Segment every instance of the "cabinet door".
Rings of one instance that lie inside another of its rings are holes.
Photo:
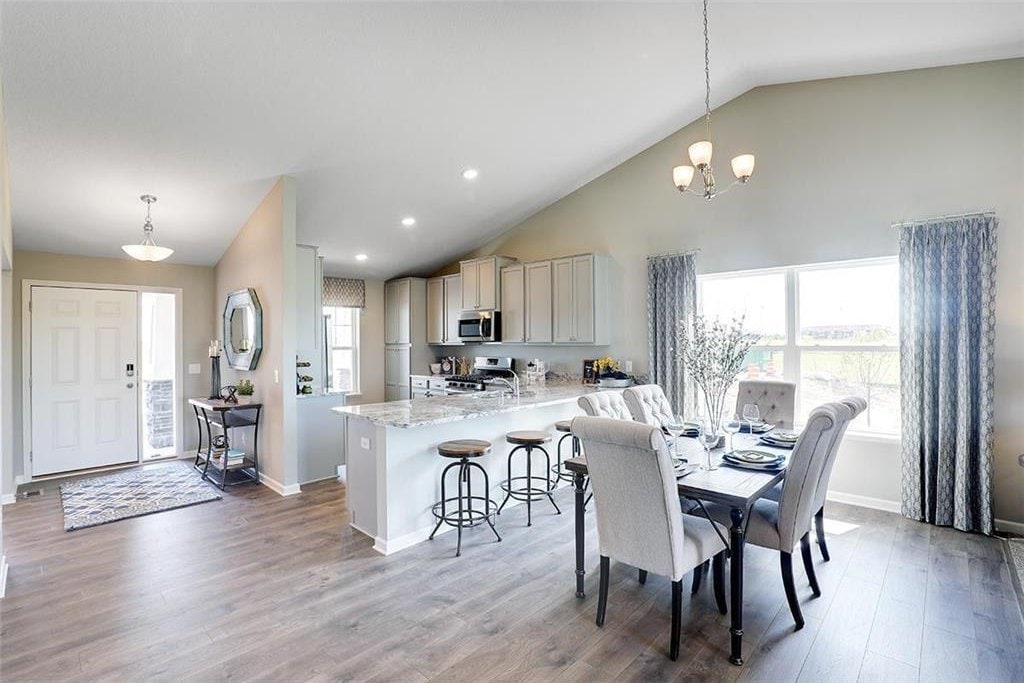
[[[552,262],[542,262],[540,263],[530,263],[525,266],[526,334],[525,341],[531,343],[552,343]]]
[[[397,343],[399,335],[398,329],[399,325],[398,282],[389,282],[385,284],[385,294],[384,298],[385,312],[385,343]]]
[[[444,336],[446,326],[445,305],[445,283],[443,278],[434,278],[428,280],[426,284],[426,299],[427,321],[426,339],[428,344],[443,344]]]
[[[479,260],[477,267],[478,287],[477,303],[479,308],[484,310],[495,309],[499,307],[497,274],[496,271],[496,259],[492,258]]]
[[[573,306],[574,312],[573,341],[581,343],[593,343],[595,339],[595,305],[594,272],[594,259],[592,255],[573,257]]]
[[[445,299],[445,319],[444,342],[450,344],[459,343],[458,324],[462,308],[462,279],[460,275],[453,275],[444,277]]]
[[[409,386],[410,378],[410,349],[406,347],[387,347],[385,350],[385,383],[389,386]]]
[[[479,308],[479,294],[478,261],[471,261],[461,264],[460,268],[461,282],[461,310],[474,310]]]
[[[502,268],[500,272],[501,329],[501,341],[506,342],[525,342],[525,316],[526,310],[524,294],[524,266],[511,266]]]
[[[409,280],[399,280],[397,294],[398,302],[398,315],[397,326],[398,334],[397,343],[411,343],[411,284]]]
[[[573,258],[552,260],[553,341],[557,343],[565,343],[574,341],[574,316],[573,293]]]

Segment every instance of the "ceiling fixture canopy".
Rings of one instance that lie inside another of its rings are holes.
[[[722,191],[717,190],[714,176],[711,166],[713,147],[711,136],[710,81],[708,18],[708,0],[704,0],[703,5],[704,52],[705,60],[705,117],[706,139],[696,142],[689,146],[688,152],[692,165],[680,165],[673,168],[673,182],[680,192],[689,192],[700,195],[709,201],[719,194],[723,194],[738,183],[746,183],[754,171],[755,157],[751,154],[743,154],[733,158],[731,164],[736,180]],[[700,171],[704,188],[702,193],[689,188],[696,171]]]
[[[141,201],[145,202],[147,206],[147,214],[143,229],[144,233],[143,241],[139,244],[122,245],[122,249],[125,253],[138,260],[151,262],[164,260],[173,254],[173,249],[157,246],[152,238],[153,228],[150,212],[151,204],[157,201],[157,197],[147,194],[140,197]]]

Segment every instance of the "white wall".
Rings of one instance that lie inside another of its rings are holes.
[[[4,548],[2,503],[10,501],[13,490],[9,484],[13,479],[13,386],[14,382],[12,352],[13,326],[12,286],[13,249],[10,201],[10,187],[2,78],[0,73],[0,352],[0,432],[0,503],[0,597],[4,596],[7,573],[7,561]]]
[[[730,178],[729,158],[746,151],[757,155],[757,168],[751,183],[709,203],[695,196],[678,194],[671,182],[671,167],[685,162],[687,145],[703,137],[701,121],[694,123],[577,190],[473,254],[505,254],[527,260],[590,251],[610,253],[620,270],[620,286],[612,287],[613,335],[610,347],[548,350],[520,347],[513,355],[551,357],[576,368],[580,359],[602,353],[635,360],[638,372],[646,369],[646,255],[700,247],[699,270],[707,273],[897,254],[897,237],[891,222],[980,209],[995,209],[1001,219],[997,294],[995,510],[997,518],[1024,522],[1024,471],[1016,463],[1024,447],[1024,280],[1019,265],[1024,255],[1024,60],[1014,60],[756,88],[714,112],[715,165],[720,181]],[[832,486],[847,493],[893,501],[899,497],[899,450],[894,444],[870,443],[843,451]]]

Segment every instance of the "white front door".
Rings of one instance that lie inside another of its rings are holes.
[[[31,342],[32,476],[138,461],[138,441],[137,292],[127,291],[33,286],[31,292]]]

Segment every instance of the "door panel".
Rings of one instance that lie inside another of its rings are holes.
[[[574,325],[573,341],[581,343],[593,343],[595,339],[594,318],[595,303],[594,282],[594,264],[592,256],[582,256],[573,258],[573,291]]]
[[[447,344],[459,344],[458,324],[462,308],[462,279],[460,275],[453,275],[444,277],[445,299],[445,332],[444,339]]]
[[[526,264],[526,341],[530,343],[550,343],[552,339],[552,262]]]
[[[573,279],[573,262],[572,258],[552,260],[553,318],[553,342],[572,342],[574,334]]]
[[[478,262],[473,261],[461,264],[460,268],[461,282],[461,310],[474,310],[479,308]]]
[[[497,299],[496,284],[496,279],[497,275],[495,271],[496,263],[494,258],[478,261],[477,271],[478,287],[477,301],[479,308],[487,310],[497,308],[499,303]]]
[[[138,461],[138,377],[127,375],[127,365],[137,368],[137,292],[49,287],[32,287],[31,348],[32,476]]]
[[[426,286],[426,299],[427,321],[426,340],[428,344],[440,344],[444,342],[445,323],[445,307],[444,282],[443,278],[434,278],[427,281]]]
[[[501,286],[501,333],[503,342],[525,342],[525,332],[526,324],[525,315],[526,311],[524,289],[524,269],[522,265],[503,267],[500,272]]]

